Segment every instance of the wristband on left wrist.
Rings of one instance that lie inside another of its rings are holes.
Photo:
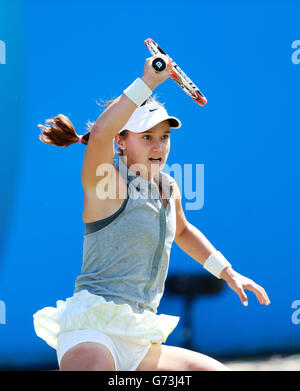
[[[226,268],[232,266],[222,254],[221,252],[217,251],[216,252],[210,255],[206,260],[203,265],[205,269],[216,277],[220,279],[221,272]]]

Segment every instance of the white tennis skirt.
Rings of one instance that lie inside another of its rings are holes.
[[[106,301],[103,297],[92,294],[86,290],[82,290],[64,301],[59,299],[56,303],[57,307],[46,307],[38,311],[33,315],[35,333],[41,338],[50,346],[57,350],[57,340],[60,333],[77,330],[92,329],[98,330],[108,335],[130,339],[142,338],[147,340],[152,343],[158,343],[165,342],[167,338],[176,326],[180,318],[176,316],[172,316],[163,314],[158,315],[150,311],[146,310],[141,313],[135,313],[128,304],[116,304],[112,301]]]

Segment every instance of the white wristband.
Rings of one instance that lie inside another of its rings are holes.
[[[209,256],[204,263],[203,266],[205,269],[216,277],[220,279],[220,275],[223,269],[231,265],[223,255],[218,251]]]
[[[142,79],[138,78],[129,86],[122,92],[134,103],[135,103],[138,108],[152,93],[152,91],[146,84]]]

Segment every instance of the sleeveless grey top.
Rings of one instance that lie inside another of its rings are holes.
[[[158,184],[154,181],[148,181],[129,169],[121,155],[117,160],[116,167],[127,184],[127,196],[119,210],[107,219],[103,219],[96,222],[85,224],[85,228],[83,248],[83,261],[80,275],[76,278],[74,294],[86,288],[90,293],[102,296],[107,301],[112,301],[117,304],[129,304],[134,312],[140,313],[146,309],[156,313],[163,293],[168,270],[170,252],[176,229],[176,208],[172,185],[175,181],[171,176],[163,172],[160,173]],[[157,185],[161,187],[164,195],[169,199],[165,209]]]

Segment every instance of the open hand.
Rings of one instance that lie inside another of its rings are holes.
[[[256,296],[260,304],[269,305],[270,303],[268,296],[263,287],[260,286],[250,279],[240,274],[235,271],[230,267],[223,270],[220,276],[222,278],[227,282],[228,286],[238,294],[242,303],[246,306],[248,305],[248,299],[245,293],[245,289],[252,291]]]

